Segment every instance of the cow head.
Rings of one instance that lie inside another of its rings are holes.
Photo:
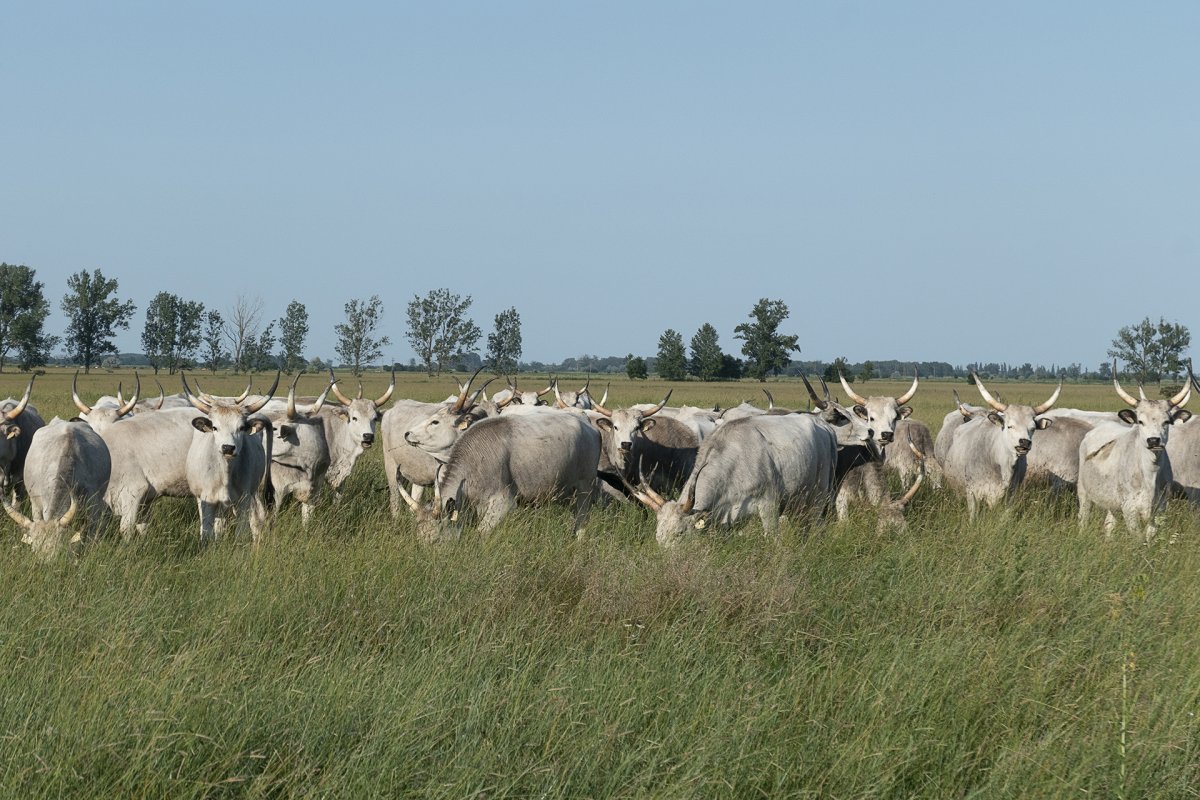
[[[99,432],[131,414],[135,409],[140,391],[140,377],[135,369],[135,390],[133,396],[128,400],[115,407],[109,406],[101,408],[90,407],[82,401],[77,391],[78,369],[73,377],[71,393],[73,401],[81,413],[81,417],[94,431]],[[121,388],[119,387],[118,396],[121,400]]]
[[[639,475],[640,482],[637,488],[626,484],[634,497],[656,514],[656,540],[660,546],[667,548],[672,547],[682,538],[693,530],[705,528],[709,512],[695,510],[695,495],[697,482],[703,467],[702,465],[689,479],[684,487],[682,497],[677,501],[667,500],[650,486],[643,475]]]
[[[317,416],[324,405],[333,383],[329,383],[311,406],[303,406],[296,403],[296,389],[300,374],[298,373],[291,383],[285,407],[282,412],[271,412],[270,417],[276,431],[273,440],[273,460],[279,460],[301,444],[297,428],[301,425],[320,425]],[[324,436],[322,431],[322,441]]]
[[[628,466],[628,455],[635,439],[654,426],[656,421],[651,417],[665,407],[672,393],[669,391],[663,400],[657,405],[647,410],[635,408],[609,410],[599,403],[593,404],[592,413],[600,415],[593,417],[593,424],[602,432],[602,443],[608,462],[622,470]]]
[[[541,398],[553,390],[553,384],[549,384],[546,388],[540,391],[519,391],[515,379],[509,378],[507,391],[498,392],[493,398],[498,408],[502,409],[511,404],[530,406],[544,406],[548,403]]]
[[[607,388],[598,405],[594,400],[589,392],[590,382],[590,374],[582,388],[576,392],[559,390],[557,379],[552,379],[551,386],[556,398],[556,407],[561,408],[578,408],[589,410],[603,404],[607,401],[608,393]]]
[[[11,441],[21,435],[21,429],[18,424],[18,419],[28,406],[35,375],[31,376],[25,392],[21,400],[15,403],[13,407],[2,412],[0,419],[0,449],[10,451],[15,449]],[[8,457],[4,462],[5,466],[13,457],[13,453],[9,451]]]
[[[810,396],[815,411],[822,420],[834,427],[838,447],[856,446],[865,446],[872,459],[882,458],[882,451],[875,437],[875,432],[865,416],[852,409],[843,406],[832,399],[831,394],[823,379],[821,381],[824,397],[819,397],[806,377],[802,373],[801,377]]]
[[[1191,413],[1181,407],[1188,401],[1195,378],[1189,364],[1189,374],[1184,386],[1177,394],[1168,400],[1151,400],[1147,398],[1143,389],[1139,384],[1140,400],[1134,398],[1122,389],[1117,378],[1116,363],[1114,358],[1113,365],[1113,384],[1118,396],[1133,408],[1119,411],[1118,416],[1123,423],[1139,430],[1139,436],[1144,438],[1146,448],[1156,454],[1164,451],[1169,437],[1171,425],[1177,422],[1185,422],[1192,417]]]
[[[874,436],[879,447],[884,448],[893,441],[896,422],[911,415],[912,409],[904,404],[911,400],[917,391],[919,378],[914,369],[914,380],[909,390],[899,397],[881,396],[864,397],[854,392],[839,370],[839,378],[847,395],[855,403],[853,411],[866,421],[874,432]]]
[[[364,398],[361,383],[359,384],[357,398],[351,399],[343,394],[337,386],[337,381],[332,369],[329,369],[331,388],[342,406],[334,411],[349,426],[353,439],[364,451],[374,445],[376,424],[382,417],[381,407],[388,402],[394,392],[395,386],[395,369],[393,365],[390,385],[383,395],[374,401]]]
[[[1038,416],[1050,410],[1059,397],[1062,387],[1061,378],[1055,391],[1047,401],[1035,407],[1015,404],[1005,404],[998,401],[988,392],[976,373],[972,371],[971,375],[983,399],[993,410],[987,414],[988,421],[1002,430],[1004,439],[1012,448],[1018,458],[1027,454],[1032,445],[1032,439],[1036,430],[1044,430],[1052,424],[1052,419]]]
[[[192,419],[192,425],[198,433],[208,436],[207,442],[227,463],[235,460],[244,448],[246,437],[256,435],[271,423],[263,417],[252,417],[268,403],[278,385],[280,374],[276,375],[275,381],[265,396],[248,404],[220,402],[209,396],[196,397],[192,392],[182,371],[181,380],[185,395],[192,406],[203,413]],[[193,434],[193,448],[196,443],[196,434]]]
[[[78,501],[72,496],[69,509],[60,517],[56,519],[34,521],[10,504],[7,498],[0,494],[0,501],[8,515],[23,531],[22,538],[23,542],[30,545],[35,556],[44,561],[49,561],[65,552],[71,544],[80,541],[79,535],[73,533],[69,526],[78,513]]]
[[[453,402],[448,403],[426,419],[410,428],[404,435],[404,439],[409,444],[426,452],[443,462],[448,459],[450,451],[460,435],[472,424],[486,415],[476,402],[487,386],[494,379],[489,379],[468,398],[472,383],[480,371],[476,370],[466,384],[460,384],[460,392]]]
[[[434,542],[448,538],[456,538],[461,532],[459,526],[459,511],[461,503],[461,490],[453,497],[443,498],[440,492],[443,466],[439,466],[438,473],[434,482],[434,499],[430,505],[421,505],[404,487],[402,481],[397,481],[397,487],[401,496],[413,512],[416,523],[416,532],[419,539],[426,542]]]

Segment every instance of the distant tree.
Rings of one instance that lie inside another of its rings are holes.
[[[864,383],[875,377],[876,377],[875,366],[870,360],[863,363],[858,379]]]
[[[61,307],[68,320],[65,341],[69,354],[84,366],[85,374],[104,355],[117,352],[113,339],[116,329],[127,329],[136,307],[132,301],[119,301],[114,295],[118,288],[118,280],[107,280],[97,268],[91,275],[85,269],[67,278],[68,293],[63,297]]]
[[[111,355],[103,358],[100,365],[108,372],[113,372],[121,366],[121,359],[116,355]]]
[[[308,320],[308,313],[304,304],[294,300],[288,304],[284,317],[278,320],[280,353],[279,360],[283,370],[290,374],[305,367],[306,362],[302,354],[309,329]]]
[[[408,305],[408,328],[406,336],[429,375],[440,374],[445,365],[460,354],[473,348],[482,334],[477,325],[465,315],[473,300],[469,295],[464,298],[445,288],[431,290],[425,297],[416,296]]]
[[[186,301],[174,294],[163,291],[156,294],[147,308],[146,319],[141,339],[145,353],[156,375],[162,367],[172,374],[190,359],[202,342],[201,322],[204,309],[201,303],[194,301]]]
[[[712,381],[718,377],[723,363],[723,354],[719,344],[717,331],[710,323],[704,323],[692,338],[690,343],[691,355],[689,366],[690,373],[703,381]]]
[[[776,374],[788,364],[791,352],[800,350],[797,336],[779,334],[778,327],[789,315],[788,306],[782,301],[763,298],[756,303],[750,314],[752,321],[735,326],[735,338],[743,340],[742,353],[747,356],[746,371],[751,377],[764,380],[767,373]]]
[[[259,333],[258,337],[245,345],[243,356],[246,370],[251,372],[275,370],[282,368],[279,357],[274,353],[276,342],[273,331],[274,321]]]
[[[850,371],[848,361],[843,357],[836,357],[833,362],[826,367],[822,376],[828,383],[833,383],[839,381],[839,374],[845,377],[847,383],[853,383],[855,379],[853,374]]]
[[[0,263],[0,373],[11,351],[15,351],[22,369],[45,365],[49,358],[49,352],[57,343],[58,337],[45,336],[43,329],[44,322],[49,313],[49,304],[43,293],[44,283],[34,280],[35,270],[25,266]]]
[[[1160,382],[1164,375],[1176,376],[1183,370],[1183,354],[1190,344],[1190,333],[1186,327],[1177,323],[1170,323],[1161,317],[1156,325],[1147,316],[1141,322],[1121,328],[1108,351],[1109,356],[1125,362],[1128,373],[1141,384],[1152,380]]]
[[[636,357],[629,353],[626,358],[626,374],[630,379],[639,380],[645,380],[648,376],[646,361],[641,357]]]
[[[247,357],[247,350],[253,351],[259,337],[263,306],[261,297],[250,298],[243,295],[239,295],[226,323],[225,337],[229,344],[229,350],[234,372],[245,372],[250,370],[251,366]]]
[[[723,354],[721,368],[717,376],[723,380],[738,380],[743,376],[744,368],[744,363],[740,360],[730,354]]]
[[[511,374],[516,372],[522,351],[522,342],[520,316],[514,306],[496,315],[494,332],[488,335],[488,348],[485,362],[489,369],[499,374]]]
[[[687,361],[682,335],[672,329],[668,329],[660,336],[656,365],[656,370],[660,377],[666,380],[678,381],[686,379]]]
[[[204,314],[201,339],[202,349],[202,359],[213,373],[229,358],[229,354],[224,348],[224,342],[226,338],[226,330],[224,321],[220,313],[215,310],[209,310]]]
[[[386,336],[375,337],[375,332],[380,323],[383,313],[383,304],[378,295],[372,295],[367,301],[353,299],[345,304],[346,322],[337,324],[335,329],[338,339],[335,349],[338,355],[351,370],[355,376],[361,376],[363,365],[368,365],[382,356],[382,348],[390,344],[390,338]]]

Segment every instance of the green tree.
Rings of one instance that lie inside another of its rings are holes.
[[[494,332],[488,335],[488,345],[486,364],[494,372],[501,374],[512,374],[516,372],[522,351],[522,342],[520,317],[514,306],[497,314],[494,321],[495,327]]]
[[[383,305],[378,295],[373,295],[366,302],[353,299],[345,304],[346,322],[337,324],[335,328],[338,338],[335,350],[344,363],[350,366],[355,376],[361,375],[362,367],[372,362],[382,356],[382,348],[390,344],[390,338],[386,336],[376,336],[375,332],[380,323],[383,313]]]
[[[415,296],[408,306],[408,328],[406,336],[429,375],[440,374],[446,364],[473,348],[482,334],[477,325],[465,315],[473,300],[469,295],[464,298],[445,288],[431,290],[425,297]]]
[[[1167,322],[1162,316],[1156,324],[1147,316],[1141,322],[1121,328],[1108,351],[1109,356],[1125,362],[1128,374],[1136,378],[1138,383],[1145,383],[1152,380],[1160,382],[1164,376],[1177,376],[1184,369],[1183,354],[1190,344],[1190,331],[1181,324]]]
[[[119,281],[106,279],[97,268],[91,275],[85,269],[67,278],[68,293],[62,299],[61,307],[68,320],[65,343],[69,353],[89,372],[92,365],[98,363],[103,355],[117,352],[113,339],[116,329],[128,329],[130,320],[136,308],[132,301],[120,301],[115,296]]]
[[[16,353],[22,370],[45,364],[59,338],[44,335],[44,322],[49,312],[49,304],[44,295],[42,283],[34,280],[35,270],[23,265],[11,265],[0,262],[0,373],[11,351]]]
[[[687,361],[682,335],[672,329],[668,329],[660,336],[656,365],[656,371],[662,379],[677,381],[686,379]]]
[[[226,330],[223,318],[217,310],[210,310],[204,314],[202,337],[202,358],[214,374],[221,364],[229,359],[229,354],[222,345],[226,337]]]
[[[145,353],[156,374],[164,367],[172,374],[187,362],[202,342],[201,322],[204,309],[201,303],[194,301],[186,301],[176,295],[166,292],[158,292],[151,301],[146,312],[146,319],[141,339]]]
[[[639,356],[636,357],[629,353],[626,358],[626,369],[627,377],[636,380],[645,380],[648,376],[647,366],[645,360]]]
[[[735,338],[743,340],[742,352],[748,359],[745,370],[751,377],[764,381],[767,373],[776,374],[789,363],[791,351],[800,351],[796,335],[783,335],[778,332],[779,326],[789,315],[788,306],[782,301],[763,298],[756,303],[750,315],[753,321],[735,326]]]
[[[847,361],[844,357],[836,357],[834,361],[825,368],[822,377],[829,383],[833,383],[839,381],[839,375],[844,376],[848,383],[853,383],[855,379],[853,374],[849,371],[849,365]]]
[[[280,353],[279,358],[283,370],[290,374],[298,370],[303,370],[307,363],[302,354],[309,329],[308,313],[304,304],[294,300],[288,304],[284,317],[278,320]]]
[[[719,344],[717,331],[710,323],[704,323],[692,338],[690,344],[691,356],[689,364],[690,373],[703,381],[711,381],[719,377],[723,364],[723,354]]]
[[[864,383],[876,377],[875,366],[870,360],[863,363],[858,379]]]

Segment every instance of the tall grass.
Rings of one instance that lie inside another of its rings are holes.
[[[981,514],[973,523],[954,494],[923,491],[911,505],[908,532],[879,534],[868,512],[809,531],[787,526],[779,542],[764,539],[756,524],[728,536],[700,532],[671,552],[656,547],[649,518],[632,506],[596,509],[583,541],[572,538],[566,508],[520,509],[486,540],[475,534],[433,547],[416,542],[409,518],[388,516],[377,450],[370,452],[345,489],[346,502],[323,505],[309,530],[300,529],[297,508],[285,509],[263,545],[227,540],[201,551],[192,503],[164,500],[154,506],[150,534],[131,545],[107,538],[78,558],[41,565],[19,544],[0,549],[0,738],[0,796],[685,797],[924,797],[1193,796],[1200,781],[1200,668],[1195,664],[1200,635],[1200,529],[1191,508],[1173,503],[1155,543],[1078,528],[1071,499],[1031,489],[1011,509]]]

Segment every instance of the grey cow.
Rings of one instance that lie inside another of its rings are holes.
[[[341,405],[322,408],[320,414],[325,426],[325,431],[331,462],[326,477],[337,498],[341,487],[352,471],[359,456],[374,444],[376,425],[384,415],[381,409],[393,395],[395,388],[395,371],[393,366],[390,385],[383,395],[373,401],[363,397],[361,384],[356,398],[351,399],[340,391],[333,370],[329,371],[332,390]]]
[[[259,412],[268,419],[274,429],[271,456],[271,482],[274,492],[276,506],[280,507],[290,496],[300,503],[302,527],[308,525],[331,463],[324,422],[320,413],[332,384],[328,385],[310,406],[297,405],[296,390],[299,375],[292,381],[286,401],[272,400]]]
[[[22,478],[26,456],[35,433],[45,424],[35,407],[29,403],[35,376],[31,376],[23,396],[20,401],[10,398],[0,401],[0,491],[15,491],[18,496],[23,496],[24,490]]]
[[[32,518],[27,517],[3,498],[6,513],[24,530],[23,539],[40,559],[50,559],[65,551],[74,540],[91,541],[99,537],[106,519],[106,506],[103,500],[111,474],[111,461],[108,449],[101,437],[83,421],[66,421],[56,418],[35,432],[25,461],[24,482],[30,499]],[[83,535],[74,535],[70,526],[82,508],[88,525]]]

